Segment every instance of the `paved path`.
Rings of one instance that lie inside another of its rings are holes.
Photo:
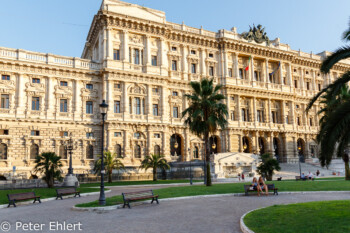
[[[4,221],[10,222],[12,229],[8,232],[50,232],[49,223],[51,222],[81,223],[82,232],[102,233],[109,232],[113,233],[144,232],[181,232],[185,233],[190,232],[198,233],[215,232],[240,232],[239,224],[239,220],[242,215],[248,211],[257,208],[277,204],[324,200],[337,200],[350,199],[350,192],[345,193],[324,193],[302,194],[281,194],[277,196],[259,197],[255,196],[219,197],[206,197],[182,200],[160,201],[160,205],[140,204],[131,209],[119,209],[104,213],[71,211],[71,207],[76,204],[96,200],[98,196],[91,196],[79,198],[70,198],[63,200],[45,202],[38,205],[23,205],[16,208],[0,209],[0,224]],[[35,231],[15,230],[16,220],[25,223],[37,223],[42,224],[42,231]],[[115,195],[127,190],[145,189],[144,187],[130,188],[113,187],[111,192],[107,196]],[[73,232],[71,231],[60,231],[56,230],[56,232]],[[58,224],[52,223],[55,228]],[[77,224],[75,229],[79,229]]]

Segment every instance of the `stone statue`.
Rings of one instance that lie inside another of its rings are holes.
[[[260,44],[261,43],[266,42],[266,46],[270,44],[270,41],[267,35],[266,36],[265,28],[262,28],[262,24],[261,26],[260,24],[256,26],[253,23],[253,28],[250,26],[249,25],[250,29],[249,32],[244,32],[241,34],[242,38],[243,38],[249,42],[253,41],[254,40],[255,42]]]

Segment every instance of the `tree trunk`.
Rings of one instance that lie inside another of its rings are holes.
[[[153,169],[153,181],[157,181],[157,169],[155,166]]]
[[[205,153],[206,169],[205,173],[206,177],[206,184],[207,186],[211,186],[212,185],[211,181],[210,164],[210,150],[209,145],[210,147],[209,142],[209,133],[206,133],[205,136]]]
[[[112,170],[111,170],[109,171],[108,172],[108,183],[112,183]]]
[[[346,153],[343,154],[343,159],[345,166],[345,180],[350,180],[350,175],[349,160],[349,155]]]

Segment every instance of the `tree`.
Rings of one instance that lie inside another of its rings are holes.
[[[209,135],[215,133],[220,126],[221,129],[225,129],[227,124],[227,106],[222,102],[225,98],[225,96],[219,93],[222,87],[221,85],[214,86],[213,79],[208,79],[204,78],[199,82],[191,82],[190,84],[192,88],[192,93],[185,95],[189,102],[189,107],[182,112],[182,118],[185,118],[185,124],[189,127],[190,131],[197,135],[199,137],[204,137],[205,149],[206,173],[206,185],[211,186],[210,164],[210,160]]]
[[[54,152],[44,152],[36,157],[35,162],[34,172],[36,173],[38,172],[43,175],[42,179],[46,182],[49,188],[55,187],[54,186],[54,180],[62,181],[63,180],[61,167],[63,166],[61,162],[61,157],[56,155]]]
[[[277,160],[273,158],[272,157],[269,153],[265,153],[265,154],[260,155],[261,160],[262,160],[261,164],[257,167],[257,170],[258,174],[266,178],[266,180],[271,181],[275,170],[278,171],[281,169]]]
[[[321,148],[319,158],[321,165],[328,167],[332,160],[334,154],[336,154],[343,159],[345,166],[345,179],[350,180],[349,157],[350,129],[350,94],[347,86],[350,79],[350,71],[347,71],[339,78],[319,92],[309,103],[306,111],[310,110],[315,102],[320,98],[324,106],[317,114],[323,115],[320,120],[320,130],[317,136],[317,140]],[[321,66],[321,71],[327,75],[335,64],[342,60],[350,57],[350,46],[344,46],[335,51],[332,55],[328,56],[323,62]],[[350,24],[349,29],[343,33],[343,38],[346,42],[350,41]]]
[[[114,169],[118,170],[120,169],[124,169],[124,165],[121,161],[121,160],[117,158],[117,154],[109,151],[104,151],[104,167],[108,175],[108,183],[112,183],[112,173]],[[99,155],[100,159],[96,160],[93,169],[95,174],[101,173],[101,155]]]
[[[163,155],[155,154],[151,154],[149,157],[149,155],[145,157],[146,158],[142,161],[140,166],[139,169],[145,169],[146,171],[150,168],[154,169],[153,170],[153,181],[157,181],[157,170],[158,168],[168,170],[166,169],[170,169],[170,167]]]

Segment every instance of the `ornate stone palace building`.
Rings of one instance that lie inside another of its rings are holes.
[[[1,94],[0,117],[0,173],[10,173],[15,165],[18,172],[29,174],[32,169],[35,156],[40,152],[53,151],[62,156],[65,166],[69,163],[63,144],[71,132],[76,145],[73,155],[73,166],[77,174],[89,171],[101,150],[101,116],[98,105],[105,99],[109,106],[106,119],[105,134],[106,149],[117,152],[127,167],[137,167],[144,156],[154,152],[164,154],[169,161],[186,161],[203,157],[203,141],[190,133],[181,120],[181,112],[189,105],[183,96],[191,91],[189,83],[205,77],[213,78],[216,84],[222,84],[229,112],[229,124],[227,129],[217,132],[210,140],[216,144],[215,153],[232,152],[244,152],[248,153],[273,152],[283,162],[295,162],[298,157],[298,145],[305,158],[318,155],[314,139],[318,129],[318,117],[316,113],[320,108],[319,103],[306,115],[305,108],[311,97],[350,67],[350,62],[337,64],[328,76],[319,72],[321,61],[328,53],[312,54],[292,50],[289,45],[280,43],[279,39],[269,40],[260,25],[246,33],[238,34],[235,28],[230,31],[220,29],[217,33],[184,25],[167,22],[164,12],[115,0],[104,0],[93,20],[81,58],[61,56],[0,47],[0,90]]]

